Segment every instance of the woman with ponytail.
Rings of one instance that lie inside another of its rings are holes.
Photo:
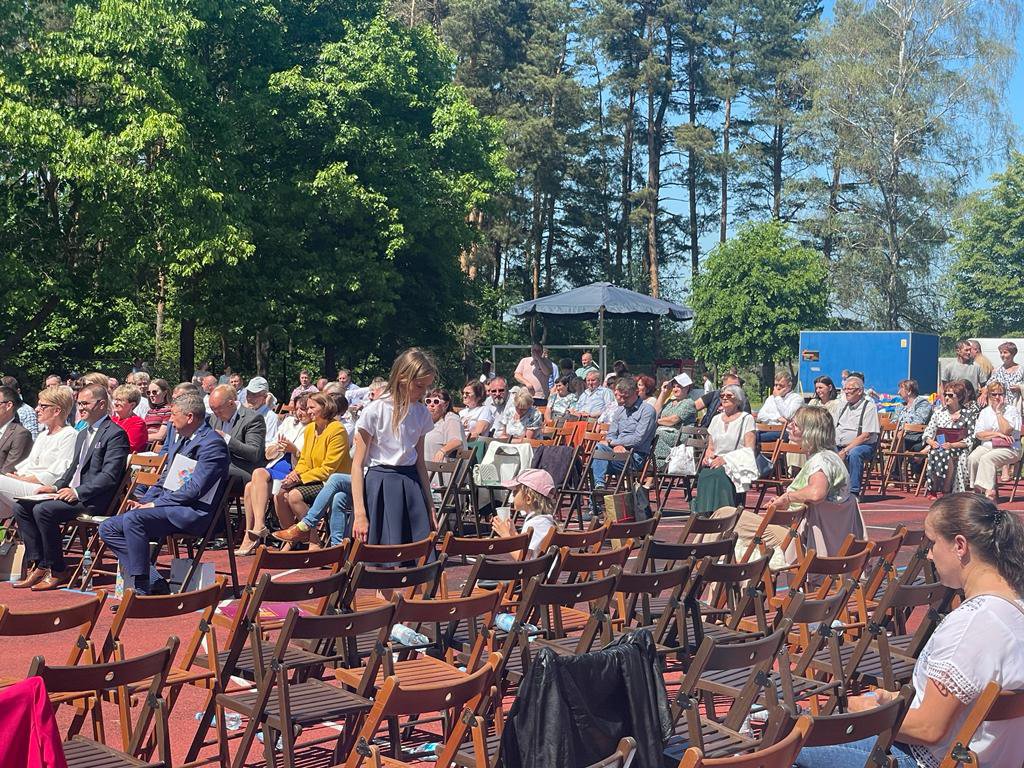
[[[964,591],[965,600],[940,623],[917,659],[913,676],[915,695],[891,751],[899,767],[939,766],[969,709],[988,683],[994,681],[1009,690],[1024,690],[1024,527],[1015,513],[998,509],[989,499],[974,493],[955,493],[938,500],[932,505],[925,522],[925,533],[931,544],[930,558],[943,585]],[[1024,718],[982,723],[969,744],[983,766],[1020,766],[1024,752]],[[863,766],[876,740],[872,738],[846,745],[810,748],[802,750],[795,764],[804,768]],[[879,689],[866,696],[850,697],[849,706],[852,711],[866,710],[895,698],[896,693]]]
[[[424,436],[433,429],[433,420],[422,399],[437,377],[436,364],[428,354],[412,347],[404,352],[394,361],[387,387],[381,395],[361,411],[356,427],[355,452],[352,463],[353,537],[370,544],[401,544],[424,539],[436,525],[424,457]]]

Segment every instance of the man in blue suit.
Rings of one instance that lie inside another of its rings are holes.
[[[204,534],[209,524],[209,520],[226,485],[230,460],[225,440],[206,423],[206,411],[202,396],[194,392],[187,392],[173,399],[170,418],[178,439],[168,447],[168,457],[160,480],[126,513],[103,522],[99,529],[100,537],[116,555],[123,571],[138,594],[166,593],[168,587],[163,579],[151,583],[150,570],[150,542],[174,533]],[[196,462],[190,476],[175,490],[168,490],[168,475],[179,455]]]

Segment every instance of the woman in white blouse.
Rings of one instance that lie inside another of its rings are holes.
[[[900,766],[939,766],[969,709],[989,682],[995,681],[1006,690],[1024,690],[1024,528],[1016,513],[1000,510],[991,501],[973,493],[955,493],[935,501],[925,521],[924,532],[933,545],[930,555],[942,584],[963,591],[965,600],[940,623],[916,660],[913,676],[914,699],[903,721],[891,751]],[[1020,766],[1024,748],[1024,717],[996,722],[982,722],[968,746],[982,766]],[[874,737],[850,744],[802,749],[795,763],[802,768],[863,768],[876,741]],[[849,697],[850,711],[865,711],[895,698],[896,692],[877,690],[868,695]]]
[[[29,456],[16,465],[13,473],[0,475],[0,518],[11,517],[15,497],[33,494],[38,487],[53,484],[66,472],[73,462],[77,431],[65,424],[72,407],[72,397],[70,389],[58,386],[48,388],[40,392],[36,412],[40,429]]]
[[[753,417],[742,410],[745,400],[744,392],[738,385],[726,385],[720,390],[721,410],[710,422],[707,449],[703,460],[704,466],[698,476],[697,495],[691,504],[691,513],[704,518],[722,507],[737,505],[735,485],[724,468],[726,454],[744,449],[753,451],[755,443],[755,425]]]
[[[484,435],[490,430],[496,414],[494,407],[485,404],[485,388],[479,381],[468,381],[463,388],[462,395],[464,407],[459,414],[468,440],[475,440]]]
[[[451,399],[447,391],[439,388],[427,393],[423,401],[431,416],[434,426],[424,439],[424,459],[436,462],[443,462],[454,450],[466,448],[465,432],[460,418],[450,411]]]
[[[1021,416],[1019,411],[1007,403],[1007,389],[1001,381],[988,383],[986,388],[988,405],[981,411],[975,425],[974,437],[981,442],[968,456],[968,468],[970,483],[974,490],[997,502],[996,475],[1002,467],[1017,463],[1021,456]]]

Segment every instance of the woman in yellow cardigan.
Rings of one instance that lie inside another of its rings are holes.
[[[348,435],[343,425],[336,420],[337,410],[334,399],[328,395],[318,392],[309,396],[307,410],[311,420],[305,429],[302,453],[294,469],[282,480],[281,489],[274,497],[275,510],[280,524],[285,530],[302,518],[330,475],[339,472],[348,473],[351,468]]]

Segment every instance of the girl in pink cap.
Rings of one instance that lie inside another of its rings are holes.
[[[542,545],[548,534],[555,526],[554,514],[556,505],[556,492],[552,477],[545,469],[526,469],[515,478],[503,484],[512,491],[512,508],[524,514],[522,532],[529,532],[531,536],[529,546],[531,556],[536,557],[540,554]],[[496,516],[492,519],[492,528],[495,534],[501,537],[510,537],[518,534],[513,519],[502,519]]]

